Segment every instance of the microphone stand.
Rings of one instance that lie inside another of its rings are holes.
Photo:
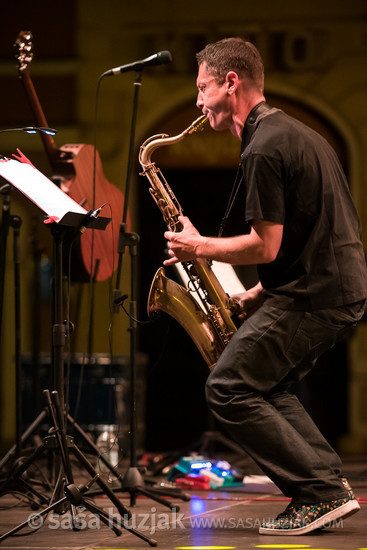
[[[179,507],[158,496],[173,496],[186,501],[190,501],[190,496],[177,488],[146,488],[144,479],[137,465],[136,450],[136,370],[137,324],[137,296],[135,283],[137,279],[137,251],[140,238],[138,234],[126,231],[126,227],[132,170],[134,163],[134,145],[139,93],[142,79],[142,67],[140,71],[136,71],[134,85],[135,86],[131,124],[128,161],[123,214],[118,243],[118,251],[119,255],[115,289],[113,293],[113,304],[115,313],[119,312],[119,307],[124,299],[121,294],[120,283],[123,256],[126,247],[128,247],[131,259],[131,280],[129,314],[130,322],[129,330],[130,334],[130,436],[130,466],[123,476],[122,489],[130,493],[130,506],[135,506],[137,494],[144,495],[174,511],[178,511]]]

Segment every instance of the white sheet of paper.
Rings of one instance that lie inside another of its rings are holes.
[[[225,292],[230,296],[234,294],[241,293],[246,290],[244,286],[238,277],[232,265],[220,262],[213,261],[211,267],[213,271]],[[188,287],[189,278],[181,263],[179,263],[174,265],[180,278],[185,286]]]
[[[67,195],[50,180],[34,167],[29,164],[20,162],[12,159],[0,159],[0,175],[8,181],[50,217],[55,217],[57,222],[68,212],[73,212],[87,215],[87,211]]]
[[[241,281],[238,277],[232,265],[216,261],[213,261],[212,268],[216,276],[224,289],[228,295],[231,295],[245,292],[245,288]]]

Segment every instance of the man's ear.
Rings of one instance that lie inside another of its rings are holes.
[[[231,71],[227,73],[225,83],[227,88],[227,92],[228,94],[232,94],[237,89],[239,82],[239,78],[237,73],[233,71]]]

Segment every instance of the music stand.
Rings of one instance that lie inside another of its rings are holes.
[[[49,391],[45,390],[48,409],[52,422],[51,436],[47,437],[35,451],[16,471],[16,476],[20,475],[49,448],[56,448],[59,452],[60,468],[65,477],[59,475],[59,480],[54,493],[58,497],[63,484],[65,497],[59,499],[36,516],[42,517],[52,510],[62,506],[61,514],[65,510],[63,506],[66,502],[71,508],[74,525],[77,529],[78,518],[74,507],[83,505],[100,518],[119,536],[121,531],[104,511],[86,502],[83,496],[95,481],[116,507],[123,520],[119,526],[156,547],[156,541],[145,536],[125,524],[126,518],[130,518],[131,514],[108,487],[70,437],[66,435],[66,411],[64,399],[64,351],[66,334],[69,328],[65,326],[63,311],[63,252],[62,248],[65,235],[72,230],[76,236],[88,227],[103,230],[109,222],[110,218],[98,217],[99,209],[93,212],[88,212],[74,201],[35,168],[24,155],[20,154],[19,161],[5,158],[0,160],[0,175],[29,199],[47,216],[46,223],[50,224],[54,240],[54,306],[52,336],[52,361],[54,390],[51,395]],[[75,486],[69,454],[70,449],[90,475],[92,479],[84,486]],[[25,522],[0,537],[0,542],[17,532],[29,523]],[[10,475],[5,486],[14,481]]]
[[[73,231],[76,236],[88,227],[95,229],[104,230],[111,219],[98,216],[95,212],[88,212],[62,191],[32,165],[30,161],[21,153],[17,160],[4,158],[0,160],[0,175],[36,205],[46,216],[45,223],[49,223],[54,239],[54,306],[52,340],[52,360],[54,389],[58,391],[62,410],[64,410],[64,393],[63,389],[65,333],[65,322],[63,316],[63,271],[62,267],[63,261],[62,245],[66,233]]]

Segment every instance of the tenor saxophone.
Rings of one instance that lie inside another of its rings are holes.
[[[148,315],[152,316],[156,311],[163,311],[178,321],[192,339],[210,369],[214,366],[236,329],[232,316],[236,306],[223,289],[212,269],[210,261],[203,259],[181,263],[189,279],[188,289],[166,277],[164,268],[159,268],[154,277],[149,293],[147,307]],[[140,146],[139,161],[143,169],[142,175],[146,176],[150,183],[149,191],[161,212],[169,230],[177,232],[182,230],[182,225],[178,219],[183,213],[182,209],[161,171],[151,160],[152,153],[160,147],[174,144],[196,131],[202,129],[207,120],[205,116],[201,116],[180,134],[170,137],[166,134],[155,135],[149,138]]]

